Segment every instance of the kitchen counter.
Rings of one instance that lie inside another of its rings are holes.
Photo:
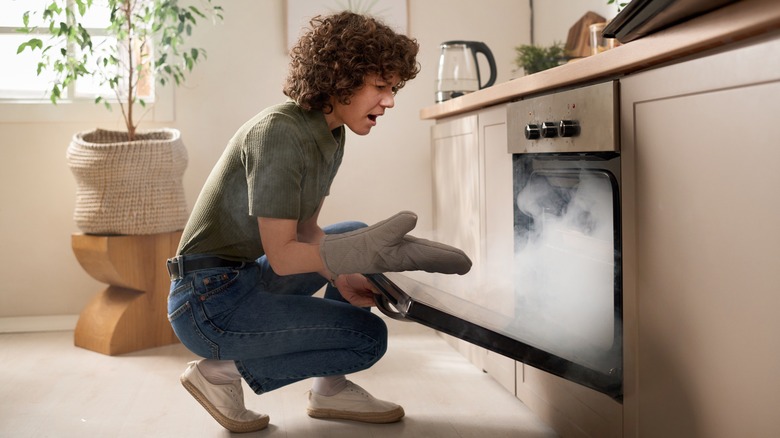
[[[678,25],[593,56],[585,58],[551,69],[522,77],[422,109],[420,113],[421,119],[438,119],[494,105],[550,90],[623,75],[666,63],[762,34],[780,30],[780,3],[776,0],[743,0]]]
[[[779,243],[775,224],[780,222],[780,204],[771,202],[780,180],[775,168],[780,159],[776,138],[768,130],[744,128],[772,126],[780,112],[780,0],[744,0],[598,55],[521,78],[422,109],[422,119],[435,119],[430,138],[434,236],[473,255],[474,265],[469,278],[434,286],[510,318],[525,309],[515,290],[515,181],[556,162],[554,156],[533,157],[533,169],[514,166],[517,156],[508,154],[509,137],[524,122],[507,113],[506,102],[612,80],[619,80],[619,173],[618,177],[622,322],[622,403],[582,385],[539,370],[526,360],[516,362],[500,354],[486,353],[462,340],[452,341],[455,348],[504,386],[561,436],[609,438],[647,437],[684,438],[693,437],[726,438],[741,436],[780,437],[780,425],[775,412],[780,402],[780,383],[775,374],[780,365],[780,345],[775,338],[780,328],[774,309],[780,308],[780,274],[775,264],[754,261],[777,260]],[[575,161],[562,156],[558,164],[575,167]],[[587,124],[594,132],[607,125]],[[582,262],[576,268],[590,273]]]

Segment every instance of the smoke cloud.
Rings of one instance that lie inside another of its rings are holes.
[[[594,365],[604,361],[603,355],[609,351],[614,341],[614,254],[612,185],[606,173],[590,171],[556,171],[535,173],[517,195],[516,209],[528,218],[527,229],[516,230],[518,238],[514,263],[515,310],[518,333],[523,333],[529,343],[569,360],[588,363]]]

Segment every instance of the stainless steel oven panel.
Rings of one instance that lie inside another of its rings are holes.
[[[617,80],[531,98],[509,104],[507,125],[508,135],[508,152],[513,154],[522,153],[575,153],[598,152],[619,152],[619,138],[617,118],[619,114]],[[534,126],[539,130],[538,138],[534,138]],[[567,122],[567,127],[561,128],[561,121]],[[554,137],[550,126],[556,130]],[[543,124],[545,124],[546,132],[542,132]]]

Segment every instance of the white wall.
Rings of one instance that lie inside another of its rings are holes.
[[[429,130],[432,122],[419,120],[419,110],[434,103],[434,89],[439,43],[452,39],[483,40],[493,50],[498,66],[498,82],[509,80],[513,68],[514,46],[529,42],[528,3],[515,0],[409,0],[409,33],[421,43],[421,73],[400,92],[395,105],[368,137],[348,136],[346,157],[322,216],[322,224],[345,219],[357,219],[372,223],[403,209],[415,210],[421,218],[418,228],[422,233],[431,226]],[[76,186],[65,162],[65,150],[74,132],[96,128],[121,128],[120,123],[108,124],[87,119],[77,122],[26,122],[0,123],[0,251],[0,318],[78,314],[92,296],[105,287],[88,276],[80,267],[71,252],[70,235],[78,231],[71,218]],[[192,205],[208,173],[236,128],[261,109],[284,99],[281,88],[286,69],[284,0],[232,0],[224,2],[225,21],[215,27],[200,26],[195,36],[208,52],[208,60],[198,67],[185,86],[176,90],[175,123],[165,124],[181,129],[191,159],[184,180],[188,203]],[[164,125],[147,123],[141,127],[150,128]],[[56,111],[69,111],[62,104]]]
[[[566,43],[569,30],[583,15],[589,11],[595,12],[608,20],[612,19],[617,13],[617,4],[607,4],[607,0],[534,0],[534,44],[542,46],[548,46],[557,42]],[[617,0],[616,3],[627,2],[629,0]]]

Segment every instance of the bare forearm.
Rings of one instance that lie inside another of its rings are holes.
[[[298,224],[293,220],[289,220],[269,218],[258,218],[258,225],[264,250],[272,269],[279,275],[289,275],[303,273],[317,272],[329,278],[329,274],[325,268],[320,255],[319,242],[324,234],[315,223],[303,224]]]
[[[279,275],[288,275],[313,272],[317,272],[322,274],[327,277],[326,271],[320,256],[319,248],[319,244],[291,241],[278,248],[271,254],[267,254],[269,262],[275,272]]]
[[[315,223],[307,222],[309,223],[303,223],[299,225],[297,235],[297,240],[302,243],[319,244],[319,243],[325,235],[325,232]]]

